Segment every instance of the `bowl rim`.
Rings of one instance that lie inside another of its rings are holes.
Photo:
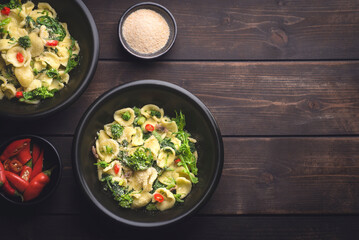
[[[58,187],[60,183],[62,176],[63,165],[59,154],[57,150],[53,144],[51,142],[44,138],[37,135],[29,134],[20,134],[22,135],[17,135],[10,138],[0,144],[0,148],[11,143],[12,141],[24,138],[36,139],[46,143],[49,147],[49,148],[53,150],[57,158],[58,162],[58,177],[55,182],[53,188],[50,189],[46,195],[41,198],[36,198],[33,200],[26,202],[21,202],[15,201],[8,197],[1,190],[0,195],[3,199],[12,204],[20,206],[32,206],[41,203],[50,197],[55,191]]]
[[[85,195],[96,208],[104,213],[111,218],[119,222],[132,227],[151,228],[163,227],[183,220],[189,217],[199,210],[210,198],[214,192],[219,182],[222,172],[224,160],[224,151],[223,142],[220,130],[215,119],[205,104],[194,95],[180,86],[168,82],[157,80],[140,80],[123,84],[109,90],[96,99],[96,101],[91,104],[83,115],[76,129],[72,146],[72,161],[75,177]],[[79,138],[83,133],[83,129],[87,121],[91,116],[95,109],[114,94],[122,91],[140,86],[147,86],[145,85],[151,86],[164,87],[175,91],[187,97],[198,106],[205,116],[210,122],[210,124],[213,128],[214,134],[216,139],[218,154],[216,157],[218,159],[214,176],[207,190],[202,198],[187,211],[173,219],[153,223],[132,221],[118,216],[105,208],[96,199],[90,190],[81,174],[79,166],[79,162],[77,157],[79,153]]]
[[[37,113],[29,114],[25,115],[11,114],[4,112],[0,112],[0,117],[11,119],[34,120],[50,116],[66,108],[76,101],[83,93],[86,89],[91,81],[96,71],[98,62],[100,45],[99,38],[98,30],[92,14],[82,0],[74,0],[73,2],[79,6],[88,20],[93,39],[94,47],[92,51],[94,56],[90,63],[89,71],[87,73],[82,83],[69,98],[59,104],[48,110]]]
[[[173,15],[167,8],[160,4],[152,2],[142,2],[134,5],[128,8],[122,15],[119,21],[117,29],[119,39],[123,48],[129,53],[134,56],[138,58],[148,60],[157,58],[163,55],[169,51],[171,49],[175,42],[177,37],[177,24],[175,19]],[[152,55],[146,56],[148,55],[142,55],[136,52],[130,48],[126,46],[125,42],[126,42],[121,32],[124,20],[133,9],[139,7],[145,7],[146,5],[149,6],[154,6],[159,8],[163,10],[170,18],[173,23],[174,28],[173,29],[174,32],[173,39],[169,45],[166,50],[162,51],[158,50],[158,54]]]

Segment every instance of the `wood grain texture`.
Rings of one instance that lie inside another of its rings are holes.
[[[27,123],[5,122],[0,125],[0,129],[3,134],[10,134],[27,132],[45,134],[73,134],[79,120],[86,109],[94,100],[104,92],[118,85],[140,79],[155,79],[167,81],[182,86],[200,98],[209,108],[218,122],[223,135],[261,136],[266,135],[342,135],[359,134],[359,62],[226,62],[159,62],[155,63],[147,62],[123,62],[101,61],[99,65],[95,76],[87,90],[79,100],[68,109],[50,118]]]
[[[48,240],[50,235],[52,239],[90,239],[105,240],[119,235],[122,240],[150,239],[154,239],[158,240],[159,236],[171,236],[171,239],[202,239],[217,240],[221,239],[232,240],[260,240],[264,239],[279,240],[283,239],[288,240],[318,240],[357,239],[359,235],[357,224],[359,220],[359,216],[343,216],[335,217],[327,216],[305,217],[293,217],[289,216],[277,217],[249,217],[245,216],[241,217],[226,217],[222,216],[212,217],[194,217],[183,223],[178,223],[174,226],[160,229],[143,230],[139,229],[131,229],[118,224],[113,223],[97,215],[89,215],[84,212],[82,215],[47,216],[37,215],[30,216],[22,214],[16,216],[6,217],[0,216],[0,222],[8,222],[9,227],[5,228],[1,226],[2,239],[21,240],[25,239]]]
[[[160,0],[156,2],[166,6],[173,14],[178,24],[178,36],[175,44],[169,53],[165,55],[163,59],[171,59],[222,60],[226,59],[235,60],[250,60],[266,59],[270,60],[283,59],[358,59],[359,53],[359,37],[358,33],[359,25],[359,2],[355,0],[323,0],[311,1],[295,0],[291,1],[283,0],[268,1],[264,0],[246,0],[242,1],[222,0],[208,0],[204,2],[187,0]],[[117,1],[103,1],[100,8],[98,0],[84,0],[94,17],[98,27],[101,43],[101,59],[123,59],[129,57],[120,45],[118,38],[118,21],[126,9],[138,2],[133,0]]]
[[[205,215],[279,214],[359,214],[359,180],[359,138],[224,138],[225,156],[225,162],[221,180],[214,194],[206,206],[200,210],[200,214]],[[72,138],[68,137],[50,137],[49,139],[59,151],[64,165],[63,176],[59,188],[47,202],[29,211],[38,212],[42,214],[79,214],[86,200],[82,194],[74,178],[71,161],[70,153]],[[2,215],[12,215],[14,207],[8,206],[2,211]],[[2,206],[8,205],[0,200]]]

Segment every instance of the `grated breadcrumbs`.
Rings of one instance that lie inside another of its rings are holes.
[[[162,49],[166,44],[169,38],[170,32],[169,26],[164,18],[158,13],[152,10],[148,9],[139,9],[129,15],[125,20],[123,24],[122,31],[123,36],[130,48],[141,54],[151,54],[156,52]]]

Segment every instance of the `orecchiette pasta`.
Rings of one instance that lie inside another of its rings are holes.
[[[36,8],[34,3],[30,1],[23,4],[14,1],[11,6],[9,15],[0,14],[0,77],[6,78],[12,85],[10,86],[5,84],[0,87],[0,93],[1,99],[5,96],[9,99],[17,99],[21,102],[34,104],[39,102],[42,99],[53,97],[55,92],[61,89],[69,82],[70,78],[69,72],[78,65],[80,48],[78,42],[72,38],[67,28],[67,24],[59,22],[57,12],[47,3],[38,3]],[[18,95],[14,98],[17,92],[23,93]]]
[[[185,125],[183,113],[176,114],[176,118],[172,119],[164,115],[163,109],[153,104],[149,104],[139,108],[121,108],[113,114],[114,121],[104,125],[103,129],[99,130],[95,145],[92,149],[93,153],[96,158],[97,171],[99,180],[104,184],[104,188],[110,191],[121,207],[134,209],[144,207],[148,210],[157,210],[162,211],[172,208],[176,202],[182,202],[191,191],[192,185],[198,182],[196,165],[198,156],[195,146],[196,140],[190,137],[189,133],[183,129]]]

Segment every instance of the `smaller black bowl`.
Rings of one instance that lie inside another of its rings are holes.
[[[119,38],[122,45],[129,53],[136,57],[143,59],[153,59],[161,56],[170,50],[174,43],[177,35],[177,25],[174,17],[168,9],[161,5],[156,3],[150,2],[139,3],[134,5],[127,10],[125,12],[122,16],[119,22],[118,31]],[[158,51],[154,53],[150,54],[142,54],[132,49],[128,44],[124,38],[122,31],[122,27],[124,22],[129,15],[139,9],[149,9],[154,11],[160,14],[166,21],[169,27],[170,31],[169,39],[164,47]]]
[[[47,170],[53,168],[50,178],[50,182],[45,186],[40,195],[36,198],[32,200],[23,203],[19,197],[12,197],[7,195],[7,194],[0,190],[0,196],[4,198],[7,201],[13,204],[23,206],[31,206],[42,202],[48,198],[49,196],[53,194],[60,182],[62,174],[62,165],[61,160],[57,151],[53,145],[47,140],[41,137],[33,135],[19,135],[8,140],[0,145],[0,153],[2,153],[8,145],[12,142],[16,140],[22,139],[29,138],[31,139],[31,143],[35,143],[39,145],[44,151],[44,155],[43,170]]]

